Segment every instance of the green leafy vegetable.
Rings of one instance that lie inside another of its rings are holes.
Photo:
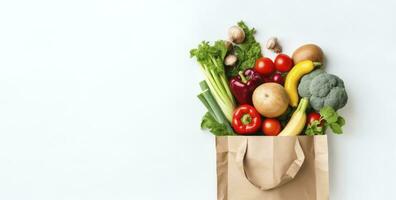
[[[214,45],[210,45],[209,42],[203,41],[196,49],[192,49],[190,52],[191,57],[196,57],[197,61],[200,63],[201,69],[205,76],[205,81],[207,85],[208,89],[213,96],[217,104],[218,105],[228,121],[232,121],[232,114],[235,107],[235,101],[231,93],[223,64],[225,55],[227,54],[227,49],[224,41],[219,40],[214,43]]]
[[[320,125],[319,127],[320,123],[318,120],[314,120],[316,121],[311,122],[308,126],[305,131],[305,134],[310,136],[317,135],[323,135],[324,133],[325,128],[321,126]]]
[[[342,129],[340,125],[336,123],[331,123],[333,124],[329,124],[330,127],[333,132],[337,134],[341,134],[342,133]]]
[[[325,134],[325,130],[329,127],[332,131],[332,132],[336,134],[340,134],[343,132],[341,127],[345,125],[345,119],[338,114],[333,108],[329,106],[324,106],[320,111],[321,118],[320,120],[316,120],[310,123],[307,127],[305,131],[306,136],[307,135],[321,135]],[[324,125],[320,127],[320,121],[324,121]]]
[[[343,80],[336,76],[331,74],[326,73],[323,69],[317,69],[308,74],[303,76],[298,86],[298,92],[301,97],[306,97],[310,99],[310,103],[313,109],[319,111],[325,106],[329,106],[337,110],[345,106],[347,102],[348,98],[347,92],[346,92]]]
[[[333,123],[337,122],[338,118],[338,115],[332,107],[328,106],[325,107],[324,107],[320,110],[320,114],[323,119],[327,121],[325,122],[331,123]]]
[[[209,111],[204,116],[201,123],[201,128],[203,129],[207,129],[212,133],[217,136],[224,136],[231,135],[235,135],[231,128],[231,130],[228,129],[225,124],[218,123]]]
[[[329,106],[324,106],[320,111],[321,118],[325,121],[325,125],[327,129],[328,126],[333,132],[337,134],[341,134],[342,132],[342,126],[345,125],[345,119],[338,114],[333,108]]]
[[[255,32],[256,32],[254,28],[250,29],[249,28],[242,20],[238,24],[239,27],[242,28],[245,33],[245,39],[243,43],[238,45],[234,45],[234,54],[237,56],[238,60],[237,64],[232,69],[228,71],[227,75],[230,76],[236,76],[240,70],[241,71],[242,71],[246,69],[251,68],[254,66],[256,60],[260,57],[261,57],[261,48],[260,44],[256,41],[254,36]]]

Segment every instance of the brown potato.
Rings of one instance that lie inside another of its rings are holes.
[[[294,64],[296,64],[302,61],[306,60],[310,60],[314,62],[323,62],[324,56],[322,49],[318,46],[314,44],[308,44],[304,45],[295,50],[292,56],[292,57]]]

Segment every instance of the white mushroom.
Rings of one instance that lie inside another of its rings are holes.
[[[230,54],[227,56],[226,57],[224,61],[224,64],[227,66],[233,66],[237,61],[237,57],[235,55],[231,54]]]
[[[245,34],[243,30],[243,29],[238,26],[233,26],[229,28],[228,33],[229,39],[233,42],[237,44],[239,44],[243,42],[245,38]]]
[[[227,50],[231,50],[233,45],[231,44],[233,43],[227,40],[225,40],[224,43],[227,49]]]
[[[276,37],[272,37],[268,39],[266,46],[266,48],[275,52],[276,53],[281,53],[282,51],[282,49],[278,42],[277,38]]]

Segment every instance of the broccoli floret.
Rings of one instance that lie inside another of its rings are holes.
[[[320,110],[320,108],[324,107],[324,102],[323,98],[315,96],[311,96],[309,99],[309,104],[310,102],[311,107],[317,111],[321,111]],[[317,109],[318,107],[319,109]]]
[[[298,87],[298,91],[300,96],[304,97],[308,97],[310,100],[311,107],[317,111],[319,111],[322,107],[326,106],[330,106],[336,110],[342,108],[347,102],[348,97],[346,91],[344,87],[344,83],[341,79],[334,75],[326,73],[322,70],[318,69],[306,75],[302,78]]]
[[[302,77],[302,78],[298,87],[298,92],[301,97],[308,97],[308,99],[311,95],[309,88],[311,82],[313,78],[320,74],[325,73],[325,71],[321,69],[316,69],[310,73]]]
[[[335,76],[335,77],[337,80],[337,86],[340,87],[345,88],[343,80],[342,81],[339,77]]]
[[[336,87],[338,82],[337,79],[337,77],[333,75],[325,73],[323,73],[313,78],[315,79],[312,79],[309,89],[311,93],[311,95],[319,97],[325,97],[328,95],[332,88]]]
[[[347,102],[348,97],[344,87],[336,87],[334,88],[333,88],[327,96],[324,101],[324,105],[326,105],[330,106],[334,108],[340,108],[344,107]]]

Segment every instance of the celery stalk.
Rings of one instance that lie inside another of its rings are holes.
[[[191,57],[196,57],[200,65],[201,69],[205,76],[205,81],[209,90],[214,101],[228,121],[228,122],[232,122],[232,115],[236,104],[229,87],[223,63],[227,50],[224,41],[218,41],[211,45],[207,42],[203,42],[199,45],[197,49],[193,49],[190,51]],[[210,104],[210,100],[206,99],[208,104]]]

